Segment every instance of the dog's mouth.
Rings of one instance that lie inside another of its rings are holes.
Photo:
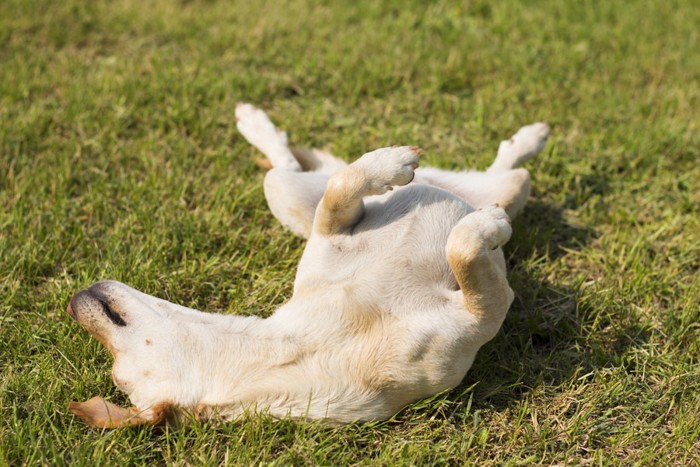
[[[71,318],[76,319],[76,316],[71,303],[73,298],[71,297],[67,306],[66,311]]]

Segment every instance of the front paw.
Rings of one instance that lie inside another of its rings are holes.
[[[381,148],[364,155],[355,163],[363,169],[367,182],[367,187],[370,194],[382,194],[393,189],[393,186],[402,186],[411,182],[415,176],[415,171],[418,166],[421,149],[414,146],[402,146],[396,147]]]
[[[460,223],[464,225],[468,225],[470,230],[485,249],[493,250],[504,245],[510,238],[512,234],[511,220],[504,209],[496,205],[473,212],[464,217]]]

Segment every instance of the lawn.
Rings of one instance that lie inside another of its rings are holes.
[[[588,464],[697,465],[700,454],[700,11],[696,1],[435,1],[289,2],[2,0],[0,10],[0,465],[263,464]],[[145,428],[105,431],[86,427],[67,410],[68,403],[100,394],[122,405],[128,401],[110,382],[110,354],[63,312],[72,293],[100,279],[113,278],[172,301],[207,311],[267,316],[290,296],[294,272],[305,242],[288,234],[267,210],[262,190],[263,171],[253,162],[258,155],[236,132],[233,108],[238,101],[255,102],[288,132],[292,143],[325,147],[349,160],[369,150],[392,144],[415,144],[424,148],[423,164],[452,169],[489,166],[499,142],[526,123],[542,120],[551,124],[554,134],[543,154],[529,165],[534,183],[530,203],[514,224],[514,237],[505,248],[516,298],[500,334],[482,350],[459,388],[411,406],[387,422],[344,426],[256,417],[225,424],[201,423],[178,429]]]

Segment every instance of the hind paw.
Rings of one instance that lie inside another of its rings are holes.
[[[550,133],[550,127],[545,123],[539,122],[521,128],[508,140],[501,142],[498,151],[494,167],[500,169],[512,169],[517,167],[538,154],[542,151],[546,144]]]
[[[237,123],[237,128],[247,141],[266,155],[274,167],[289,167],[300,171],[300,166],[288,147],[288,141],[286,133],[280,130],[274,125],[265,112],[248,103],[239,103],[236,107],[235,112]]]

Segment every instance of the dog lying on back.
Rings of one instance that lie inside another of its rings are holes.
[[[157,424],[186,417],[232,419],[248,411],[262,410],[279,417],[291,416],[347,422],[387,419],[409,403],[459,385],[480,347],[495,336],[514,297],[507,281],[502,245],[511,237],[510,219],[523,208],[529,193],[529,172],[517,166],[542,151],[550,129],[540,122],[520,129],[512,138],[501,143],[495,161],[486,172],[452,172],[429,168],[417,169],[420,150],[415,147],[390,147],[369,152],[350,164],[319,150],[290,149],[285,134],[274,126],[263,111],[243,103],[235,111],[242,136],[265,154],[272,168],[265,177],[264,190],[271,211],[287,228],[309,239],[298,268],[292,298],[267,319],[204,313],[149,296],[116,281],[99,282],[71,298],[67,312],[114,355],[112,378],[117,387],[128,394],[135,407],[121,408],[99,397],[70,405],[71,410],[91,426],[110,427]]]

